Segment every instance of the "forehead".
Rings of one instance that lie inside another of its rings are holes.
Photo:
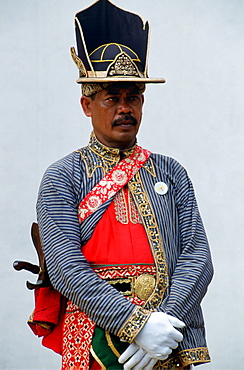
[[[115,95],[119,95],[123,93],[132,94],[138,94],[140,93],[138,88],[135,84],[129,83],[119,83],[115,84],[112,84],[105,89],[104,92],[105,95],[109,95],[111,94]]]

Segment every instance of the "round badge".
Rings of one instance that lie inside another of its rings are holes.
[[[155,277],[147,273],[146,273],[141,275],[136,279],[135,286],[135,292],[139,299],[146,301],[149,296],[150,296],[154,289],[155,285]]]
[[[157,182],[154,187],[156,192],[161,195],[163,195],[167,193],[168,189],[167,183],[166,185],[164,182]]]

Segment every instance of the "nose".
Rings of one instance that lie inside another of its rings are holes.
[[[125,114],[132,113],[132,109],[126,98],[121,98],[118,105],[118,114]]]

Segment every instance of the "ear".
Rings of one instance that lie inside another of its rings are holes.
[[[89,97],[83,95],[80,100],[80,103],[82,107],[84,113],[87,117],[91,117],[91,107],[92,99]]]

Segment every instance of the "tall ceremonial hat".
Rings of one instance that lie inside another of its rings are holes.
[[[77,46],[77,55],[73,46],[71,49],[71,55],[79,70],[79,77],[76,82],[86,84],[122,82],[151,83],[163,83],[166,81],[162,78],[149,78],[147,73],[148,65],[149,25],[148,21],[145,22],[140,16],[117,7],[108,0],[98,0],[90,6],[75,14],[75,27]]]

